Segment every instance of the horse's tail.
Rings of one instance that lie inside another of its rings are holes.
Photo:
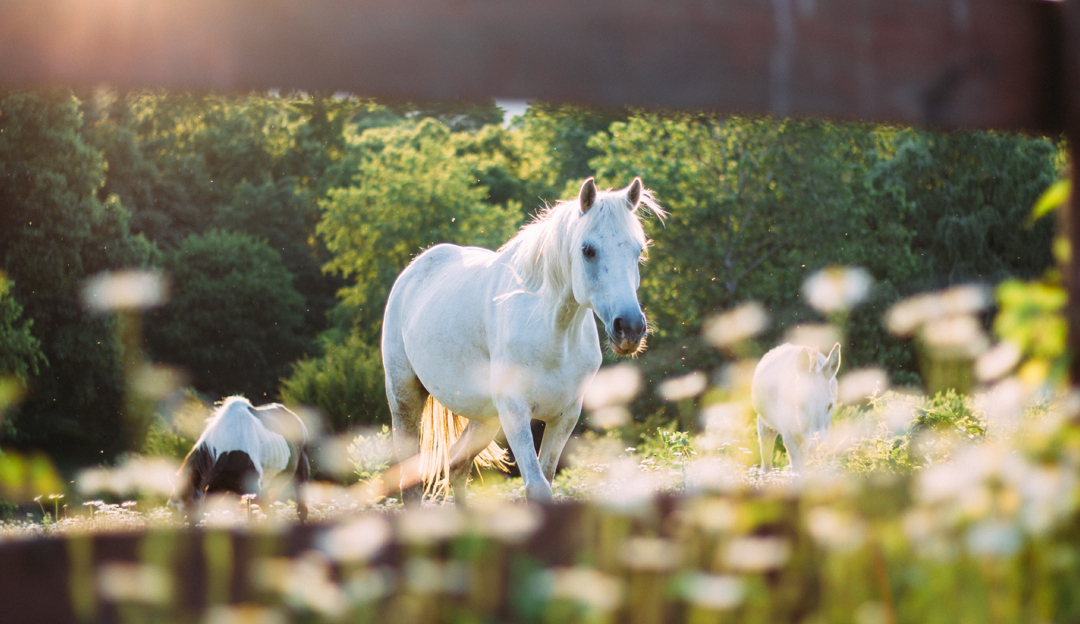
[[[450,447],[460,436],[469,420],[453,413],[429,395],[421,418],[420,437],[420,471],[425,484],[425,494],[447,496],[450,490]],[[496,468],[505,472],[509,470],[508,452],[493,440],[489,445],[476,456],[474,463],[479,468]]]

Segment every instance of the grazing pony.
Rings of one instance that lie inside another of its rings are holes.
[[[305,522],[308,511],[302,497],[302,486],[309,478],[306,427],[297,415],[279,404],[268,404],[255,408],[245,397],[233,396],[224,400],[207,422],[206,428],[184,461],[178,474],[180,480],[168,502],[188,517],[207,494],[218,492],[231,492],[242,496],[248,494],[278,496],[291,479],[294,484],[294,492],[299,520]]]
[[[605,324],[613,352],[628,356],[642,351],[647,323],[637,298],[639,267],[647,241],[636,210],[642,205],[661,218],[665,215],[638,178],[624,189],[599,193],[591,177],[584,182],[576,199],[552,205],[497,251],[440,243],[421,254],[399,275],[389,296],[383,323],[382,352],[395,448],[400,462],[420,453],[420,468],[402,469],[403,499],[412,506],[424,496],[418,484],[423,479],[445,491],[448,480],[458,504],[465,503],[465,487],[473,462],[502,466],[506,453],[492,441],[502,428],[524,478],[527,500],[548,501],[552,499],[551,481],[564,446],[579,418],[584,391],[603,361],[594,314]],[[534,418],[547,423],[538,457],[535,451],[529,422]]]
[[[837,402],[837,374],[840,364],[840,344],[836,343],[826,358],[815,348],[786,344],[778,346],[766,353],[755,369],[751,387],[751,402],[758,415],[757,423],[763,472],[771,471],[774,446],[777,435],[782,436],[793,472],[801,472],[805,468],[811,443],[816,437],[820,442],[828,435]]]

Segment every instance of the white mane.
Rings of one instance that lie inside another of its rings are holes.
[[[560,202],[543,210],[513,238],[497,250],[506,257],[506,262],[520,279],[525,290],[544,297],[558,296],[570,289],[572,251],[579,247],[586,233],[601,229],[618,230],[626,232],[645,246],[646,240],[637,211],[631,211],[625,193],[608,191],[598,193],[595,202],[585,215],[581,217],[579,198]],[[639,207],[643,206],[662,220],[666,214],[647,189],[642,189]]]
[[[255,409],[245,397],[233,396],[224,400],[207,422],[206,428],[195,445],[204,445],[215,462],[221,454],[233,451],[242,451],[248,455],[260,477],[260,487],[265,476],[271,476],[283,470],[288,466],[290,455],[289,445],[284,436],[269,430],[256,414]]]

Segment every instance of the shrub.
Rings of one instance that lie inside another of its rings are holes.
[[[324,356],[304,359],[295,364],[291,375],[281,383],[280,393],[283,401],[292,404],[303,404],[317,408],[321,413],[328,428],[335,431],[342,431],[361,425],[390,422],[390,415],[385,393],[384,376],[379,349],[367,344],[354,332],[341,340],[334,339],[335,333],[331,332],[324,339]]]

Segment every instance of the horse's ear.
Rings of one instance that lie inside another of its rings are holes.
[[[796,356],[796,370],[800,372],[809,372],[813,370],[813,366],[816,362],[816,358],[810,349],[806,347],[801,347]]]
[[[586,213],[593,205],[596,199],[597,191],[593,177],[589,177],[584,182],[581,187],[579,194],[579,199],[580,209],[582,214]]]
[[[829,378],[834,378],[838,372],[841,361],[841,348],[840,343],[837,342],[831,350],[822,368],[822,372]]]
[[[630,210],[633,211],[638,207],[641,197],[643,185],[639,177],[636,177],[627,189],[627,197],[631,205]]]

